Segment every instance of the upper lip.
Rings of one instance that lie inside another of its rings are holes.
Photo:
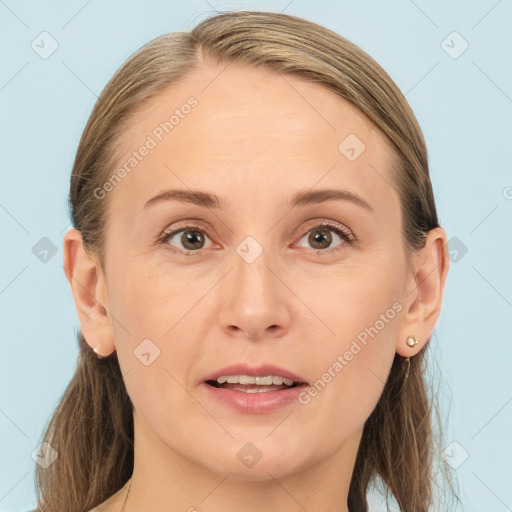
[[[221,376],[232,375],[264,376],[279,376],[290,379],[297,383],[303,383],[308,384],[305,379],[290,371],[272,364],[263,364],[256,366],[252,366],[242,363],[235,363],[215,371],[205,377],[204,382],[209,381],[214,381]]]

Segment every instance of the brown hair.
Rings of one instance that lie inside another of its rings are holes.
[[[391,179],[401,198],[404,245],[408,254],[423,247],[427,231],[439,226],[430,179],[424,138],[412,110],[391,78],[373,59],[350,41],[314,23],[285,14],[237,11],[220,14],[204,20],[191,31],[167,34],[148,43],[128,59],[108,82],[95,105],[79,143],[72,173],[69,199],[73,225],[81,232],[86,249],[104,265],[106,202],[95,198],[94,190],[108,180],[116,166],[116,143],[129,120],[153,96],[188,76],[205,62],[221,65],[233,63],[265,67],[322,84],[354,105],[387,137],[397,156]],[[115,352],[106,359],[98,359],[79,332],[79,354],[76,371],[42,437],[59,453],[58,459],[45,470],[38,466],[36,476],[39,507],[46,512],[84,512],[103,502],[125,484],[133,469],[133,424],[132,405],[126,390]],[[350,512],[367,512],[367,491],[379,478],[387,494],[391,493],[403,512],[425,512],[434,501],[434,455],[440,452],[433,428],[435,394],[429,398],[427,392],[425,350],[410,359],[409,376],[405,378],[406,360],[396,355],[380,400],[365,424],[349,491]]]

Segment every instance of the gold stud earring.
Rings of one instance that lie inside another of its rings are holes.
[[[420,342],[419,341],[414,335],[409,335],[407,338],[406,342],[409,347],[413,347]]]

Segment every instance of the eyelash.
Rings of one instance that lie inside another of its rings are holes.
[[[355,242],[356,238],[354,234],[347,228],[331,221],[322,221],[313,227],[308,229],[302,230],[299,239],[311,231],[316,231],[320,228],[326,227],[330,228],[329,231],[335,232],[345,242],[331,249],[311,249],[319,254],[326,253],[331,254],[343,250],[345,243],[351,244]],[[200,252],[202,250],[190,251],[174,249],[166,242],[178,233],[189,231],[198,231],[206,235],[210,238],[208,231],[204,226],[196,224],[190,224],[168,231],[164,231],[158,239],[158,243],[162,244],[168,250],[185,256],[189,256]]]

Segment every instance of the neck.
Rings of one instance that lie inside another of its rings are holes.
[[[348,512],[347,503],[348,491],[362,432],[358,431],[334,453],[327,456],[315,464],[277,477],[270,471],[261,472],[257,480],[251,480],[237,477],[229,470],[222,474],[210,470],[183,457],[158,441],[149,432],[135,424],[135,454],[133,475],[126,488],[128,493],[123,494],[122,501],[126,500],[123,512],[147,511],[160,512],[195,512],[199,511],[218,512],[243,508],[244,512],[260,512],[264,509],[286,512]]]

